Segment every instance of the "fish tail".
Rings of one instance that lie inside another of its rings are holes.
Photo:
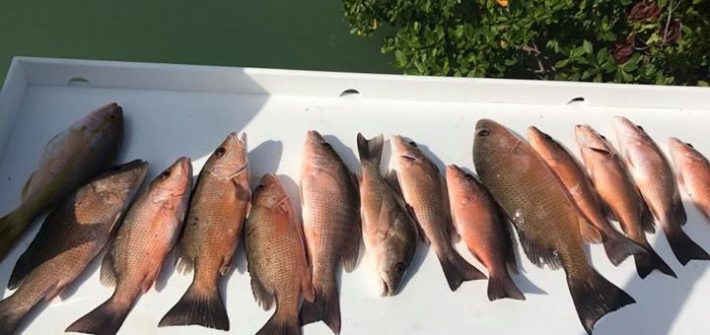
[[[276,334],[281,335],[302,335],[301,329],[297,315],[293,315],[296,317],[288,317],[287,315],[283,315],[279,312],[279,308],[277,303],[277,308],[274,314],[267,322],[255,335],[272,335]]]
[[[11,335],[16,332],[21,322],[33,307],[37,303],[24,303],[17,299],[15,295],[13,295],[1,301],[0,302],[0,335]]]
[[[362,134],[358,133],[357,138],[357,143],[359,155],[361,162],[368,162],[374,165],[379,166],[381,159],[384,141],[384,137],[380,135],[369,140],[366,139]]]
[[[676,257],[682,265],[686,265],[691,260],[710,260],[710,255],[701,247],[692,240],[690,238],[679,226],[678,228],[666,230],[666,235],[671,248]]]
[[[612,234],[607,234],[604,244],[604,248],[609,259],[614,266],[618,266],[620,264],[628,257],[635,254],[645,253],[647,251],[642,247],[628,238],[624,236],[615,230],[614,229]]]
[[[655,269],[671,277],[678,278],[674,272],[670,267],[650,246],[646,246],[646,252],[634,255],[637,271],[640,277],[644,279]]]
[[[117,333],[132,307],[132,303],[125,303],[117,301],[112,297],[89,313],[82,317],[66,328],[65,332],[76,332],[101,335],[113,335]]]
[[[21,234],[29,224],[29,222],[23,214],[18,209],[0,218],[0,263],[7,256],[19,238]]]
[[[570,292],[579,318],[587,333],[591,334],[595,323],[605,315],[622,307],[636,302],[633,298],[624,291],[613,284],[603,277],[595,270],[590,267],[590,272],[582,276],[567,276],[567,280]]]
[[[490,273],[490,277],[488,283],[488,288],[487,292],[489,300],[492,301],[504,298],[509,298],[519,300],[525,300],[525,296],[520,290],[506,271],[502,271],[499,273]]]
[[[212,285],[207,289],[201,289],[194,280],[186,292],[171,310],[169,310],[159,323],[159,327],[185,325],[200,325],[206,327],[228,331],[230,327],[228,315],[218,289],[218,285]]]
[[[341,329],[341,321],[339,299],[339,294],[335,285],[325,285],[329,287],[316,287],[316,294],[315,301],[311,302],[304,300],[300,313],[300,322],[303,325],[323,320],[335,334],[339,334]]]
[[[465,281],[483,279],[487,278],[482,272],[469,263],[459,254],[455,250],[451,249],[447,256],[439,257],[440,262],[449,286],[452,291],[454,291]]]

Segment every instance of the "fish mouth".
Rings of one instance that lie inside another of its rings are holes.
[[[393,293],[393,291],[391,287],[388,283],[387,280],[381,280],[382,284],[382,288],[381,295],[383,297],[387,296],[391,296]]]

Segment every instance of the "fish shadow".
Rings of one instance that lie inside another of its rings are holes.
[[[415,253],[405,274],[402,278],[400,284],[398,288],[394,293],[395,295],[398,294],[405,289],[412,279],[420,270],[428,254],[430,248],[431,248],[429,244],[418,241]]]
[[[261,143],[249,151],[248,155],[250,168],[250,183],[253,187],[258,184],[260,179],[264,174],[276,172],[279,166],[283,152],[283,145],[282,141],[268,140]]]
[[[671,267],[678,277],[677,279],[655,271],[643,280],[635,273],[631,276],[626,284],[619,286],[636,300],[635,304],[629,305],[610,315],[618,314],[618,316],[613,316],[607,321],[601,319],[594,331],[605,334],[637,334],[658,335],[670,333],[674,324],[684,308],[687,300],[692,293],[694,287],[705,275],[710,267],[710,262],[706,261],[694,260],[683,266],[678,262],[670,247],[662,230],[658,229],[655,234],[661,234],[654,239],[649,241],[652,247],[665,262]],[[692,208],[692,203],[684,202],[688,215],[687,224],[682,228],[692,240],[707,251],[710,244],[710,236],[707,224],[699,212]]]
[[[163,261],[162,267],[155,281],[154,285],[154,289],[158,292],[162,292],[167,286],[168,282],[174,273],[175,271],[178,258],[175,251],[176,247],[173,247],[170,253],[168,253]]]
[[[340,139],[332,135],[324,135],[324,137],[328,143],[330,143],[333,148],[343,161],[352,173],[357,174],[360,168],[360,162],[358,158],[352,149],[344,144]]]

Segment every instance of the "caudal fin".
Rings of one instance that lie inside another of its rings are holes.
[[[76,332],[100,335],[113,335],[117,333],[131,309],[132,304],[119,303],[110,298],[105,302],[69,326],[65,331],[68,332]]]
[[[618,266],[620,264],[629,256],[636,254],[646,253],[645,249],[628,238],[617,232],[611,235],[606,236],[606,240],[604,242],[604,248],[609,259],[614,266]]]
[[[21,322],[33,306],[34,305],[18,303],[13,297],[15,296],[11,296],[0,302],[0,335],[11,335],[16,332]]]
[[[281,316],[278,311],[278,305],[277,310],[274,314],[260,330],[255,335],[299,335],[302,333],[298,318],[296,316],[292,318]]]
[[[368,140],[362,135],[363,134],[358,133],[357,138],[357,143],[359,155],[360,159],[362,163],[369,162],[375,165],[379,166],[381,158],[384,140],[383,134]]]
[[[171,310],[163,317],[159,323],[159,327],[185,325],[200,325],[206,327],[228,331],[230,327],[228,315],[221,297],[218,290],[218,286],[214,285],[212,290],[199,290],[194,282]]]
[[[465,281],[483,279],[487,278],[482,272],[469,263],[454,250],[452,248],[448,254],[439,258],[443,270],[449,286],[452,291],[454,291]]]
[[[689,236],[681,229],[675,229],[666,231],[666,235],[671,248],[677,259],[682,265],[686,265],[691,260],[710,260],[710,255],[701,247],[691,240]]]
[[[331,288],[316,287],[316,296],[314,302],[304,301],[301,307],[300,316],[300,323],[303,325],[319,321],[324,321],[335,334],[339,334],[341,329],[341,321],[339,299],[339,294],[335,285],[329,285]]]
[[[649,246],[646,247],[646,252],[644,253],[634,255],[637,271],[640,277],[644,279],[655,269],[671,277],[678,278],[674,272],[662,258]]]
[[[495,274],[491,273],[489,278],[487,294],[490,301],[504,298],[508,298],[520,300],[526,300],[524,295],[513,281],[507,272],[503,271],[501,274]]]
[[[622,307],[629,304],[635,303],[635,300],[625,292],[607,280],[594,270],[590,268],[591,274],[584,276],[575,276],[575,279],[568,276],[567,280],[571,295],[579,318],[584,328],[588,334],[591,334],[595,323],[605,315]]]
[[[29,224],[29,222],[21,215],[17,211],[13,211],[0,219],[0,262],[2,262],[20,237],[21,235]]]

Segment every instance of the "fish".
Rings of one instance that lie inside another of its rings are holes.
[[[612,264],[617,266],[630,255],[647,252],[644,248],[629,239],[613,228],[609,222],[596,192],[586,172],[579,162],[571,153],[552,137],[535,127],[529,127],[527,137],[530,144],[545,161],[564,185],[585,219],[580,221],[582,237],[588,242],[603,241],[605,251]]]
[[[396,178],[401,187],[404,199],[412,208],[421,231],[420,235],[430,244],[441,265],[450,289],[454,292],[464,281],[484,279],[487,277],[483,273],[465,260],[452,246],[452,233],[455,229],[451,217],[445,181],[436,166],[419,148],[415,142],[406,140],[401,136],[396,135],[391,138],[392,143]]]
[[[249,183],[249,176],[246,134],[230,133],[208,159],[199,175],[187,214],[183,235],[176,246],[177,269],[182,272],[194,271],[193,280],[187,291],[159,322],[159,327],[194,324],[221,330],[229,330],[230,326],[228,315],[221,297],[219,287],[230,267],[235,250],[241,238],[244,223],[251,201],[251,191]]]
[[[315,302],[303,302],[300,312],[301,323],[306,324],[322,320],[328,325],[335,334],[339,334],[341,329],[340,303],[336,277],[341,265],[348,272],[352,272],[355,268],[358,259],[361,236],[360,203],[357,179],[348,168],[335,150],[317,131],[312,130],[307,132],[301,164],[300,183],[304,232],[306,245],[312,271],[312,283],[315,290]]]
[[[88,114],[52,138],[45,146],[39,165],[26,182],[22,191],[20,205],[0,219],[0,262],[4,259],[33,221],[45,212],[64,201],[71,193],[103,172],[114,163],[122,142],[124,123],[123,110],[117,103],[110,103]]]
[[[489,277],[487,294],[490,301],[505,298],[525,300],[525,297],[510,276],[509,271],[518,274],[511,235],[497,205],[483,185],[472,175],[455,165],[448,165],[446,171],[446,176],[452,216],[454,224],[458,233],[462,238],[471,253],[488,269]]]
[[[13,270],[8,287],[17,290],[0,302],[0,335],[10,335],[16,332],[19,325],[38,304],[44,301],[49,301],[59,294],[79,276],[110,240],[124,213],[143,182],[148,168],[148,163],[139,159],[128,163],[114,167],[80,188],[45,218],[42,226],[27,250],[21,255]]]
[[[315,292],[311,279],[311,274],[306,254],[303,229],[281,181],[274,174],[265,174],[261,179],[253,194],[251,211],[245,225],[245,243],[248,269],[251,279],[252,292],[257,303],[267,311],[276,303],[276,310],[269,320],[256,334],[260,335],[283,334],[301,334],[299,319],[299,305],[301,297],[310,302],[315,302]]]
[[[127,212],[115,239],[106,252],[101,265],[100,280],[103,285],[116,287],[110,298],[93,310],[70,325],[65,331],[105,335],[116,334],[139,296],[151,288],[160,272],[165,258],[174,245],[181,230],[192,186],[192,166],[189,158],[181,157],[168,168],[158,175],[136,199]]]
[[[690,143],[686,143],[676,138],[670,138],[668,144],[671,153],[671,157],[674,164],[678,183],[685,191],[705,217],[710,223],[710,164],[707,159],[696,149]]]
[[[366,255],[373,265],[378,276],[381,289],[380,296],[394,296],[400,291],[402,280],[406,274],[416,252],[418,237],[418,227],[411,207],[406,204],[396,184],[387,181],[381,173],[380,168],[384,139],[382,135],[376,136],[368,141],[360,132],[357,136],[358,152],[362,170],[359,192],[361,206],[362,228],[362,237],[364,242]]]
[[[583,242],[579,227],[580,216],[578,210],[563,185],[545,162],[528,143],[505,127],[490,119],[481,119],[476,124],[474,137],[473,156],[476,171],[480,179],[516,229],[524,253],[531,262],[540,267],[546,265],[552,269],[563,268],[574,305],[583,328],[590,335],[597,321],[605,315],[635,301],[632,297],[599,274],[588,262],[583,246]]]
[[[669,162],[656,144],[641,126],[633,123],[625,117],[616,116],[613,123],[620,153],[639,191],[657,223],[664,232],[672,251],[681,264],[685,265],[692,260],[710,260],[710,255],[690,238],[682,229],[687,219],[674,174]]]
[[[675,273],[665,261],[653,250],[646,237],[644,231],[653,232],[652,218],[641,196],[618,153],[605,137],[599,134],[589,125],[580,124],[575,126],[575,138],[587,171],[594,186],[602,201],[608,208],[610,213],[618,220],[623,231],[629,238],[646,249],[646,253],[636,254],[634,256],[637,272],[643,280],[655,269],[671,277],[676,277]]]

